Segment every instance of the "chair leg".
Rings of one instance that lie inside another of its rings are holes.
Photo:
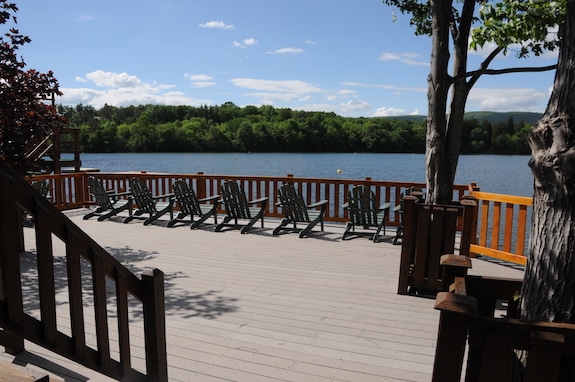
[[[188,214],[184,212],[179,212],[176,216],[176,217],[172,219],[168,222],[167,227],[172,227],[179,221],[183,220]],[[193,219],[193,216],[192,217]]]
[[[309,234],[312,230],[317,224],[319,221],[320,223],[320,219],[315,219],[317,220],[312,221],[299,233],[299,237],[302,238]],[[323,230],[323,223],[322,225],[322,232]]]
[[[240,231],[242,235],[243,234],[248,233],[252,228],[255,223],[260,219],[261,219],[261,225],[263,229],[264,224],[263,217],[263,213],[260,213],[255,217],[250,220],[246,225],[242,227]]]
[[[210,213],[202,215],[197,221],[192,222],[191,227],[189,228],[194,229],[198,227],[206,221],[211,215]]]
[[[402,238],[403,228],[404,227],[400,226],[397,229],[396,234],[393,240],[393,245],[397,245],[398,243],[399,238]]]
[[[354,227],[352,223],[350,222],[349,221],[346,225],[346,227],[343,235],[342,240],[346,240],[346,237],[350,234],[350,230]]]
[[[226,215],[223,220],[220,224],[216,226],[215,230],[216,232],[220,232],[223,227],[231,220],[232,220],[232,217],[228,215]]]
[[[280,225],[273,230],[272,235],[278,235],[281,230],[285,228],[284,227],[290,223],[290,222],[288,219],[284,218],[280,221]]]

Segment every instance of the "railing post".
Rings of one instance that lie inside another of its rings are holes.
[[[197,172],[198,175],[196,183],[196,192],[197,196],[199,199],[206,198],[208,193],[207,192],[207,188],[206,184],[207,180],[204,176],[203,178],[204,173],[200,171],[201,172]]]
[[[404,201],[403,222],[403,232],[398,285],[398,294],[407,294],[408,292],[410,265],[413,259],[415,248],[415,242],[414,237],[417,223],[416,210],[415,212],[417,198],[413,196],[407,196],[402,200]]]
[[[435,309],[441,310],[432,379],[433,382],[459,382],[461,379],[461,375],[470,319],[468,315],[476,310],[476,300],[472,297],[452,293],[442,292],[438,294],[435,305]]]
[[[161,382],[168,382],[166,342],[165,312],[164,291],[164,273],[158,269],[150,269],[143,272],[142,276],[143,294],[144,327],[145,335],[146,370],[150,380]]]

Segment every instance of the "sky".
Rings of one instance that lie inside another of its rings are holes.
[[[44,72],[52,69],[64,95],[56,101],[64,105],[121,106],[148,104],[211,106],[232,102],[240,107],[266,105],[297,110],[333,112],[346,117],[363,117],[405,115],[425,115],[427,111],[427,79],[429,68],[431,37],[416,36],[407,16],[383,4],[382,0],[230,0],[114,0],[82,1],[76,0],[16,1],[19,8],[17,28],[33,41],[19,50],[28,67]],[[519,111],[544,112],[555,76],[552,72],[482,76],[468,98],[466,111]],[[496,58],[491,68],[552,65],[557,62],[557,53],[520,60],[513,53]],[[470,56],[469,70],[476,69],[489,51],[489,46]]]

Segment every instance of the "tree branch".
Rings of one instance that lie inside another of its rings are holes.
[[[469,81],[468,85],[470,90],[477,81],[481,75],[485,72],[490,64],[496,57],[500,52],[504,50],[504,47],[499,46],[494,49],[480,65],[479,69],[476,71],[470,72],[466,74],[466,78],[469,77],[473,77]]]
[[[488,75],[494,75],[511,73],[526,72],[541,72],[546,71],[553,70],[557,68],[557,64],[541,67],[521,67],[501,69],[482,69],[466,73],[467,77],[473,76]]]

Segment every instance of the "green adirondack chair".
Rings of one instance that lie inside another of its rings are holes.
[[[261,220],[261,227],[264,228],[264,213],[268,202],[268,198],[264,197],[254,200],[248,200],[244,191],[238,183],[234,181],[227,181],[221,185],[221,197],[226,211],[226,215],[221,223],[216,227],[216,231],[221,231],[224,227],[241,228],[241,233],[244,234],[250,231],[258,220]],[[239,220],[247,220],[247,224],[240,224]]]
[[[168,227],[173,227],[176,223],[186,221],[183,219],[189,216],[191,224],[191,229],[197,228],[213,215],[215,224],[217,225],[217,212],[219,195],[198,199],[193,189],[182,179],[178,179],[173,185],[173,191],[180,210],[176,217],[168,223]],[[195,215],[200,219],[194,220]]]
[[[148,225],[155,221],[168,212],[170,215],[170,221],[173,220],[174,193],[154,196],[142,180],[136,177],[129,179],[130,190],[138,209],[133,212],[133,214],[125,219],[123,223],[128,223],[134,219],[144,219],[144,225]],[[147,218],[141,215],[148,214]]]
[[[343,207],[348,213],[350,220],[346,225],[345,231],[341,240],[347,240],[351,235],[360,236],[368,236],[372,238],[373,242],[377,242],[381,231],[385,234],[385,223],[391,204],[387,203],[379,204],[370,188],[364,185],[358,185],[349,190],[346,202]],[[375,232],[371,229],[375,227]],[[361,228],[361,231],[356,230]]]
[[[117,193],[113,190],[106,190],[98,179],[94,177],[89,177],[88,180],[89,189],[97,205],[96,209],[85,215],[82,219],[86,220],[94,216],[98,216],[98,221],[102,221],[113,216],[114,216],[123,211],[128,210],[130,216],[132,213],[132,200],[130,192]]]
[[[319,223],[322,232],[324,229],[324,215],[328,201],[324,200],[308,205],[307,206],[298,189],[290,184],[283,184],[278,191],[278,196],[279,200],[277,205],[281,207],[285,217],[281,221],[279,226],[273,230],[273,235],[277,235],[283,230],[291,229],[293,231],[299,231],[299,237],[302,238],[309,234],[315,226]],[[302,229],[297,229],[298,222],[306,226]],[[285,226],[293,223],[293,229]]]

